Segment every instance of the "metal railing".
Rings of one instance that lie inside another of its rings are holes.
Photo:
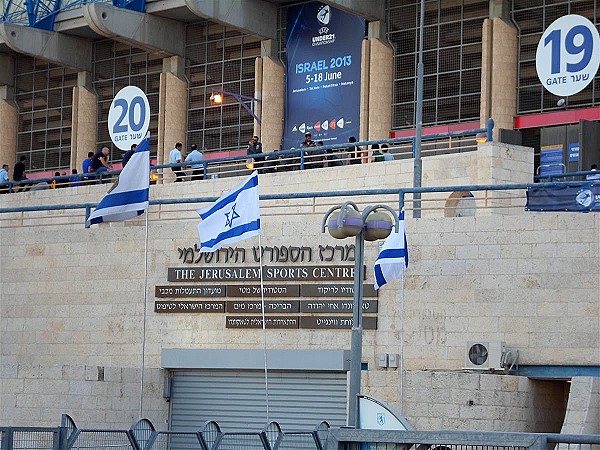
[[[104,450],[122,449],[139,450],[355,450],[363,449],[374,450],[411,450],[551,450],[556,447],[567,450],[596,450],[600,444],[600,434],[588,435],[466,431],[412,431],[358,430],[350,428],[330,428],[328,422],[322,421],[313,430],[304,432],[283,432],[277,422],[271,422],[258,432],[223,432],[215,421],[207,421],[195,431],[157,431],[148,419],[140,419],[128,430],[78,429],[69,415],[63,415],[61,426],[54,428],[24,427],[0,427],[0,450],[81,450],[85,449]]]
[[[379,203],[386,203],[408,211],[412,209],[413,198],[406,198],[415,193],[426,194],[420,201],[420,211],[442,211],[445,217],[461,217],[475,214],[475,210],[488,209],[504,214],[518,208],[523,209],[525,205],[524,191],[532,187],[559,188],[585,185],[586,181],[488,185],[465,185],[433,187],[349,190],[339,191],[305,192],[261,195],[260,200],[264,203],[261,214],[265,216],[286,215],[291,200],[296,200],[298,204],[294,206],[304,214],[323,214],[330,206],[339,204],[339,198],[352,198],[358,205],[367,204],[375,194]],[[0,226],[4,227],[25,226],[56,225],[51,219],[67,219],[63,224],[74,224],[83,223],[97,203],[65,204],[25,206],[15,206],[0,208]],[[158,206],[150,210],[150,221],[159,220],[174,220],[197,219],[197,214],[185,215],[198,209],[198,204],[207,204],[215,201],[218,197],[198,197],[192,198],[150,199],[150,206]],[[85,210],[85,217],[80,213],[75,212],[79,210]],[[461,198],[452,197],[461,193]],[[282,204],[279,200],[288,200]]]
[[[377,162],[384,156],[373,156],[372,150],[368,150],[373,144],[390,146],[385,150],[396,160],[414,158],[415,137],[402,137],[320,146],[305,148],[296,148],[258,154],[253,157],[244,155],[202,160],[202,179],[229,177],[244,175],[255,169],[262,173],[282,172]],[[423,136],[423,147],[421,153],[423,157],[445,154],[468,152],[477,150],[477,136],[492,143],[493,135],[493,120],[490,119],[487,128],[428,135]],[[119,176],[121,170],[97,173],[69,175],[9,182],[0,186],[0,193],[48,189],[111,182]],[[151,169],[151,183],[156,183],[174,170],[184,173],[184,182],[192,179],[194,170],[189,167],[192,162],[185,163],[153,165]],[[350,147],[360,147],[359,151],[351,151]]]
[[[462,431],[397,431],[359,430],[343,428],[329,430],[327,450],[358,449],[378,450],[395,449],[407,450],[412,448],[416,450],[430,449],[435,450],[551,450],[557,445],[567,444],[570,450],[593,450],[600,444],[600,435],[580,435],[529,433],[492,432]]]

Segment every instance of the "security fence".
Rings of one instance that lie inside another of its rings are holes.
[[[157,431],[148,419],[140,419],[128,430],[78,429],[69,415],[63,415],[61,426],[56,428],[22,427],[0,427],[0,450],[81,450],[86,449],[107,450],[120,449],[143,450],[344,450],[540,450],[597,450],[600,445],[600,435],[582,435],[463,431],[410,431],[358,430],[350,428],[330,428],[327,422],[321,422],[312,431],[284,433],[277,422],[270,422],[259,432],[223,432],[215,421],[206,422],[196,431]]]

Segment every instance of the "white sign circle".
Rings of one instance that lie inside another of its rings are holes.
[[[538,44],[536,55],[536,68],[538,76],[544,88],[553,94],[563,97],[576,94],[584,89],[594,78],[600,65],[600,36],[594,24],[584,17],[579,15],[568,15],[555,20],[544,32]]]
[[[132,144],[139,144],[143,139],[148,131],[150,119],[150,109],[149,102],[144,92],[139,88],[135,86],[127,86],[118,92],[112,102],[109,110],[108,119],[108,128],[111,139],[115,146],[122,150],[129,150]]]

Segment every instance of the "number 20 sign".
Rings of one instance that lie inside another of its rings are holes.
[[[119,91],[113,100],[109,109],[108,122],[109,133],[112,141],[120,150],[129,150],[132,144],[139,144],[148,131],[150,119],[150,109],[148,100],[144,92],[139,88],[135,86],[127,86]]]
[[[536,68],[539,79],[545,88],[550,92],[558,96],[567,96],[575,94],[581,91],[593,80],[600,64],[600,39],[598,31],[592,22],[586,18],[578,15],[568,15],[555,20],[544,32],[538,44],[536,55]]]

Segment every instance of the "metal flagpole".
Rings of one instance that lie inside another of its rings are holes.
[[[400,354],[399,358],[400,378],[400,412],[404,414],[403,410],[404,398],[404,355],[403,351],[404,343],[404,271],[402,271],[401,276],[400,303]]]
[[[266,422],[269,423],[269,409],[268,376],[267,342],[266,325],[265,305],[264,294],[263,275],[262,252],[262,245],[261,236],[259,233],[259,254],[260,276],[261,303],[262,313],[263,344],[264,367],[265,383],[266,416]]]
[[[414,146],[414,164],[413,187],[421,187],[422,177],[422,166],[421,149],[423,113],[423,78],[424,74],[423,59],[423,46],[425,5],[425,1],[421,0],[420,5],[419,51],[418,69],[417,90],[416,117],[416,134]],[[413,193],[413,218],[421,218],[421,193]]]
[[[147,313],[147,302],[148,280],[148,245],[149,223],[149,206],[147,207],[145,221],[145,235],[144,258],[144,291],[143,314],[143,324],[142,347],[141,377],[140,380],[140,418],[143,418],[143,390],[144,380],[145,358],[146,325]]]

